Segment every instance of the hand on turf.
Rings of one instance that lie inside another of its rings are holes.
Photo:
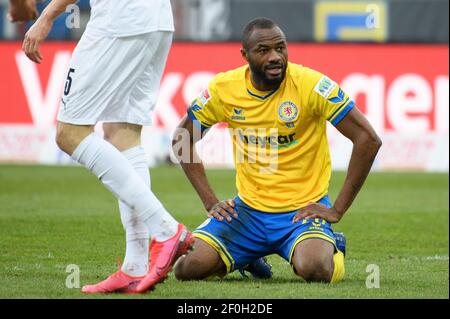
[[[10,22],[24,22],[36,19],[38,15],[38,11],[36,5],[36,0],[23,0],[21,1],[11,2],[9,8],[7,16]]]
[[[325,220],[330,223],[335,223],[339,222],[342,216],[334,207],[330,208],[322,204],[318,203],[311,203],[304,207],[299,209],[293,219],[292,223],[295,223],[305,218],[320,218]]]
[[[220,221],[222,221],[224,218],[229,222],[233,221],[230,215],[233,215],[236,219],[238,216],[237,212],[234,209],[235,203],[233,199],[228,199],[230,200],[224,200],[215,204],[209,211],[208,213],[208,217],[212,217]]]
[[[52,27],[53,22],[45,19],[41,19],[42,17],[37,20],[25,35],[23,44],[22,49],[28,58],[34,62],[39,64],[42,60],[42,56],[40,52],[40,46],[42,42],[46,39]]]

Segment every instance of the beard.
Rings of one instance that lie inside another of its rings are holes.
[[[250,69],[255,79],[256,79],[261,83],[266,86],[271,86],[269,87],[278,86],[281,84],[285,77],[287,66],[288,65],[283,65],[282,68],[280,75],[274,77],[270,77],[266,74],[265,69],[267,69],[267,67],[274,66],[273,63],[271,66],[270,64],[262,68],[258,68],[255,64],[250,61],[249,64]]]

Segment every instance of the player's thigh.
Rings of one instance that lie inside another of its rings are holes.
[[[136,122],[146,124],[151,123],[151,118],[157,102],[160,90],[160,86],[165,68],[172,41],[172,32],[153,32],[147,35],[149,46],[146,54],[145,63],[142,64],[142,73],[137,79],[130,93],[127,110],[118,111],[120,116],[129,118],[131,122]]]
[[[194,241],[193,250],[189,251],[186,255],[180,258],[175,266],[175,275],[178,280],[187,280],[204,279],[214,275],[223,276],[226,272],[226,266],[215,249],[208,243],[199,238],[195,238]]]
[[[294,251],[291,262],[294,268],[295,272],[303,277],[320,277],[326,279],[332,275],[333,269],[333,257],[335,249],[334,245],[328,241],[317,238],[311,238],[299,242],[294,249]]]
[[[141,144],[141,138],[142,126],[137,124],[125,123],[103,123],[104,138],[109,142],[115,146],[119,151],[124,151],[133,147],[137,146]]]

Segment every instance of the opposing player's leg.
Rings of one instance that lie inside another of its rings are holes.
[[[103,123],[104,139],[113,145],[121,152],[128,150],[141,145],[141,141],[142,125],[129,123]]]
[[[57,142],[61,149],[71,155],[73,159],[84,165],[98,177],[108,189],[122,201],[134,209],[135,213],[133,217],[135,223],[139,221],[149,225],[153,225],[154,229],[147,230],[145,231],[150,232],[159,240],[165,240],[176,234],[178,223],[174,220],[172,216],[162,209],[162,205],[139,176],[123,154],[111,144],[101,138],[94,133],[90,134],[83,139],[71,154],[72,148],[76,143],[74,136],[82,136],[88,132],[85,126],[82,126],[59,123],[57,136],[58,136]],[[70,140],[64,139],[68,131],[77,133],[69,134]]]
[[[133,114],[132,110],[128,112],[123,110],[128,102],[130,92],[143,72],[140,70],[142,63],[146,64],[147,55],[152,53],[151,49],[154,44],[148,35],[125,38],[100,38],[94,35],[86,35],[80,42],[73,56],[64,95],[58,118],[59,122],[57,136],[58,145],[75,160],[93,172],[114,195],[133,209],[132,219],[142,237],[148,238],[154,234],[156,239],[164,242],[164,254],[155,254],[154,261],[166,265],[166,270],[171,267],[180,254],[184,253],[191,239],[190,234],[184,226],[178,223],[163,209],[162,205],[135,171],[133,167],[119,150],[96,134],[92,132],[92,127],[97,121],[114,119],[121,123],[121,119],[114,118],[118,110],[126,113]],[[117,289],[122,289],[123,280],[118,280]],[[159,230],[154,233],[147,225]],[[112,289],[114,285],[108,285],[108,289]],[[122,61],[127,61],[125,67]],[[128,117],[122,121],[127,122]]]
[[[94,132],[94,125],[76,125],[68,123],[59,122],[57,123],[56,138],[56,142],[60,149],[69,155],[73,154],[78,145],[87,137]]]
[[[226,275],[226,267],[217,251],[209,244],[202,239],[196,238],[194,241],[193,250],[189,252],[184,256],[179,259],[175,265],[175,275],[178,280],[186,281],[189,280],[200,280],[209,278],[213,276],[217,276],[222,277]]]
[[[150,188],[150,176],[147,157],[145,151],[140,144],[142,127],[141,125],[130,124],[126,123],[103,123],[104,139],[111,143],[124,155],[147,186]],[[146,234],[139,231],[140,227],[132,221],[134,214],[133,209],[119,199],[119,208],[122,224],[126,233],[126,250],[124,260],[120,269],[126,274],[135,277],[144,276],[148,270],[149,244]]]
[[[138,240],[146,245],[148,252],[148,241],[151,234],[160,240],[165,240],[172,237],[180,238],[180,232],[187,232],[184,226],[178,224],[169,213],[165,211],[162,205],[139,176],[124,155],[115,147],[92,132],[80,142],[71,155],[77,161],[85,166],[97,176],[109,190],[115,194],[118,198],[132,208],[128,223],[127,240]],[[68,153],[76,142],[75,136],[82,136],[81,132],[88,133],[86,127],[73,125],[62,124],[58,126],[58,145]],[[124,280],[118,280],[117,290],[123,289]],[[174,251],[178,251],[178,242],[171,245]],[[105,292],[105,283],[99,287],[99,292]],[[84,292],[97,292],[91,288]],[[70,138],[64,139],[65,134],[69,134]],[[108,283],[109,289],[116,288]]]

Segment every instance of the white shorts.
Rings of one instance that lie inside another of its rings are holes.
[[[160,31],[125,37],[107,37],[95,35],[85,32],[79,42],[73,53],[69,67],[57,119],[61,122],[79,125],[94,125],[100,121],[104,122],[125,123],[144,125],[150,125],[152,112],[156,104],[161,80],[172,41],[172,32]]]

